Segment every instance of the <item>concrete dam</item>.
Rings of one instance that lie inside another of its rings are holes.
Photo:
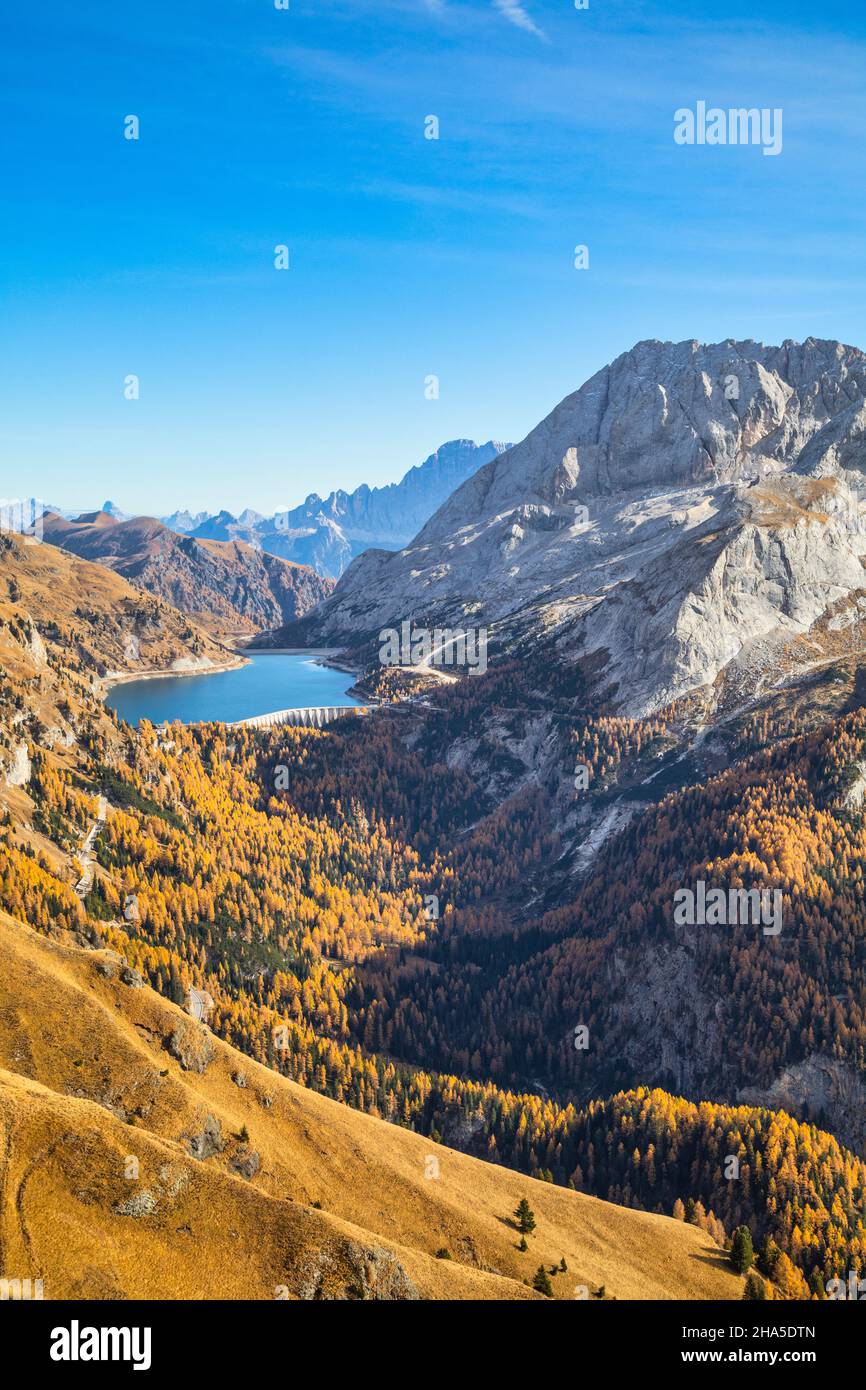
[[[340,706],[338,707],[307,707],[281,710],[233,722],[229,727],[269,728],[285,724],[319,728],[331,723],[340,718],[351,715],[369,715],[369,706]]]

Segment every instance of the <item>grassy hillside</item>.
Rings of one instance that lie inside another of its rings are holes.
[[[29,618],[40,629],[45,645],[52,645],[71,668],[82,667],[102,675],[107,670],[167,668],[178,662],[225,662],[229,653],[186,616],[158,598],[143,593],[109,570],[46,544],[28,545],[13,536],[3,535],[0,571],[0,621],[7,630],[11,621]]]
[[[568,1270],[551,1278],[555,1298],[573,1299],[580,1286],[618,1298],[740,1298],[743,1284],[704,1232],[669,1218],[627,1210],[490,1165],[305,1090],[226,1045],[140,982],[113,954],[48,939],[0,913],[0,1113],[3,1130],[0,1265],[9,1277],[44,1278],[47,1297],[246,1298],[317,1297],[538,1298],[522,1281],[565,1258]],[[511,1215],[522,1195],[528,1197],[538,1224],[523,1254]]]
[[[27,544],[17,537],[0,534],[0,791],[11,771],[13,786],[24,787],[29,779],[28,762],[37,747],[66,764],[80,761],[83,747],[93,752],[97,738],[119,748],[116,726],[101,702],[106,680],[113,673],[144,675],[154,671],[211,669],[240,664],[240,658],[167,603],[136,588],[111,571],[46,544]],[[16,808],[24,820],[29,820],[28,809],[23,803]]]

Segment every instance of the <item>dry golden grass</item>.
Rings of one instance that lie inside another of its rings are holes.
[[[305,1090],[225,1045],[147,987],[126,985],[116,957],[43,937],[0,913],[0,1097],[3,1134],[0,1274],[10,1278],[44,1278],[46,1297],[268,1299],[284,1288],[288,1297],[350,1297],[361,1285],[397,1296],[413,1288],[424,1299],[537,1297],[522,1281],[565,1257],[569,1270],[551,1279],[556,1297],[572,1299],[580,1285],[620,1298],[740,1298],[743,1284],[704,1233],[668,1218],[630,1211],[482,1162]],[[185,1070],[167,1048],[179,1028],[192,1048],[214,1053],[203,1072]],[[524,1255],[510,1214],[525,1194],[536,1214],[537,1228]],[[189,1140],[217,1122],[224,1148],[201,1162],[189,1156]],[[254,1151],[261,1165],[250,1180],[235,1170]],[[116,1210],[137,1198],[141,1215]],[[434,1258],[441,1246],[451,1251],[451,1261]],[[128,1177],[131,1158],[138,1161],[138,1179]]]

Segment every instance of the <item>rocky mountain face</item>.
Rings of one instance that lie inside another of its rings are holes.
[[[452,494],[407,546],[395,555],[371,549],[354,561],[314,620],[314,640],[350,645],[410,618],[418,624],[488,625],[491,659],[519,641],[550,644],[565,661],[582,665],[610,711],[643,715],[697,690],[715,699],[726,682],[745,669],[751,689],[778,677],[779,653],[823,618],[858,623],[866,534],[861,513],[866,471],[866,356],[840,343],[810,339],[774,347],[730,340],[719,344],[640,342],[566,398],[525,439],[478,470]]]
[[[236,541],[220,542],[178,535],[153,518],[140,518],[119,522],[103,511],[84,515],[71,522],[52,514],[43,519],[44,540],[84,558],[105,565],[135,584],[189,614],[213,632],[251,632],[275,627],[306,615],[329,592],[332,585],[309,568],[300,566]]]
[[[226,541],[239,540],[264,551],[313,568],[322,576],[337,579],[356,556],[372,545],[396,550],[408,542],[455,489],[481,467],[510,446],[493,440],[480,445],[468,440],[457,440],[444,444],[422,464],[409,470],[399,483],[377,488],[362,485],[350,493],[337,489],[324,498],[312,492],[301,505],[267,517],[249,508],[237,517],[224,510],[214,515],[177,512],[163,520],[169,528],[203,539]]]

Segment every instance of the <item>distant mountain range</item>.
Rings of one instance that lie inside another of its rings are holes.
[[[398,483],[373,488],[363,484],[350,493],[340,489],[323,496],[312,492],[301,505],[266,515],[249,507],[237,515],[224,509],[217,512],[179,510],[157,519],[171,532],[200,541],[241,542],[252,549],[312,568],[323,578],[337,580],[355,557],[371,546],[397,551],[404,547],[453,492],[484,465],[512,446],[492,439],[481,445],[466,439],[446,442],[421,464],[410,469]],[[105,500],[98,513],[120,523],[134,519],[110,500]],[[43,512],[71,522],[79,518],[80,512],[42,503]]]
[[[129,517],[110,499],[97,511],[76,514],[58,507],[44,508],[41,525],[46,542],[108,567],[131,582],[160,597],[221,638],[289,628],[324,600],[352,560],[369,546],[399,551],[457,487],[509,446],[492,440],[480,445],[466,439],[447,442],[419,466],[410,469],[398,483],[374,489],[364,484],[350,493],[337,489],[324,498],[313,492],[300,506],[268,516],[249,508],[239,514],[178,511],[164,518]]]
[[[43,535],[46,542],[106,567],[187,614],[212,633],[221,636],[247,634],[301,618],[327,595],[333,584],[313,571],[235,540],[224,542],[180,536],[155,518],[118,519],[116,508],[113,515],[103,510],[70,520],[51,512],[43,516]]]
[[[237,516],[225,510],[214,514],[179,511],[161,519],[170,530],[202,540],[239,541],[266,552],[313,568],[324,577],[338,579],[354,558],[371,545],[398,551],[410,540],[451,493],[479,469],[511,446],[492,440],[480,445],[468,440],[455,440],[443,445],[420,465],[410,469],[398,483],[375,488],[363,484],[350,493],[338,489],[324,497],[312,492],[301,505],[267,517],[249,508]]]

